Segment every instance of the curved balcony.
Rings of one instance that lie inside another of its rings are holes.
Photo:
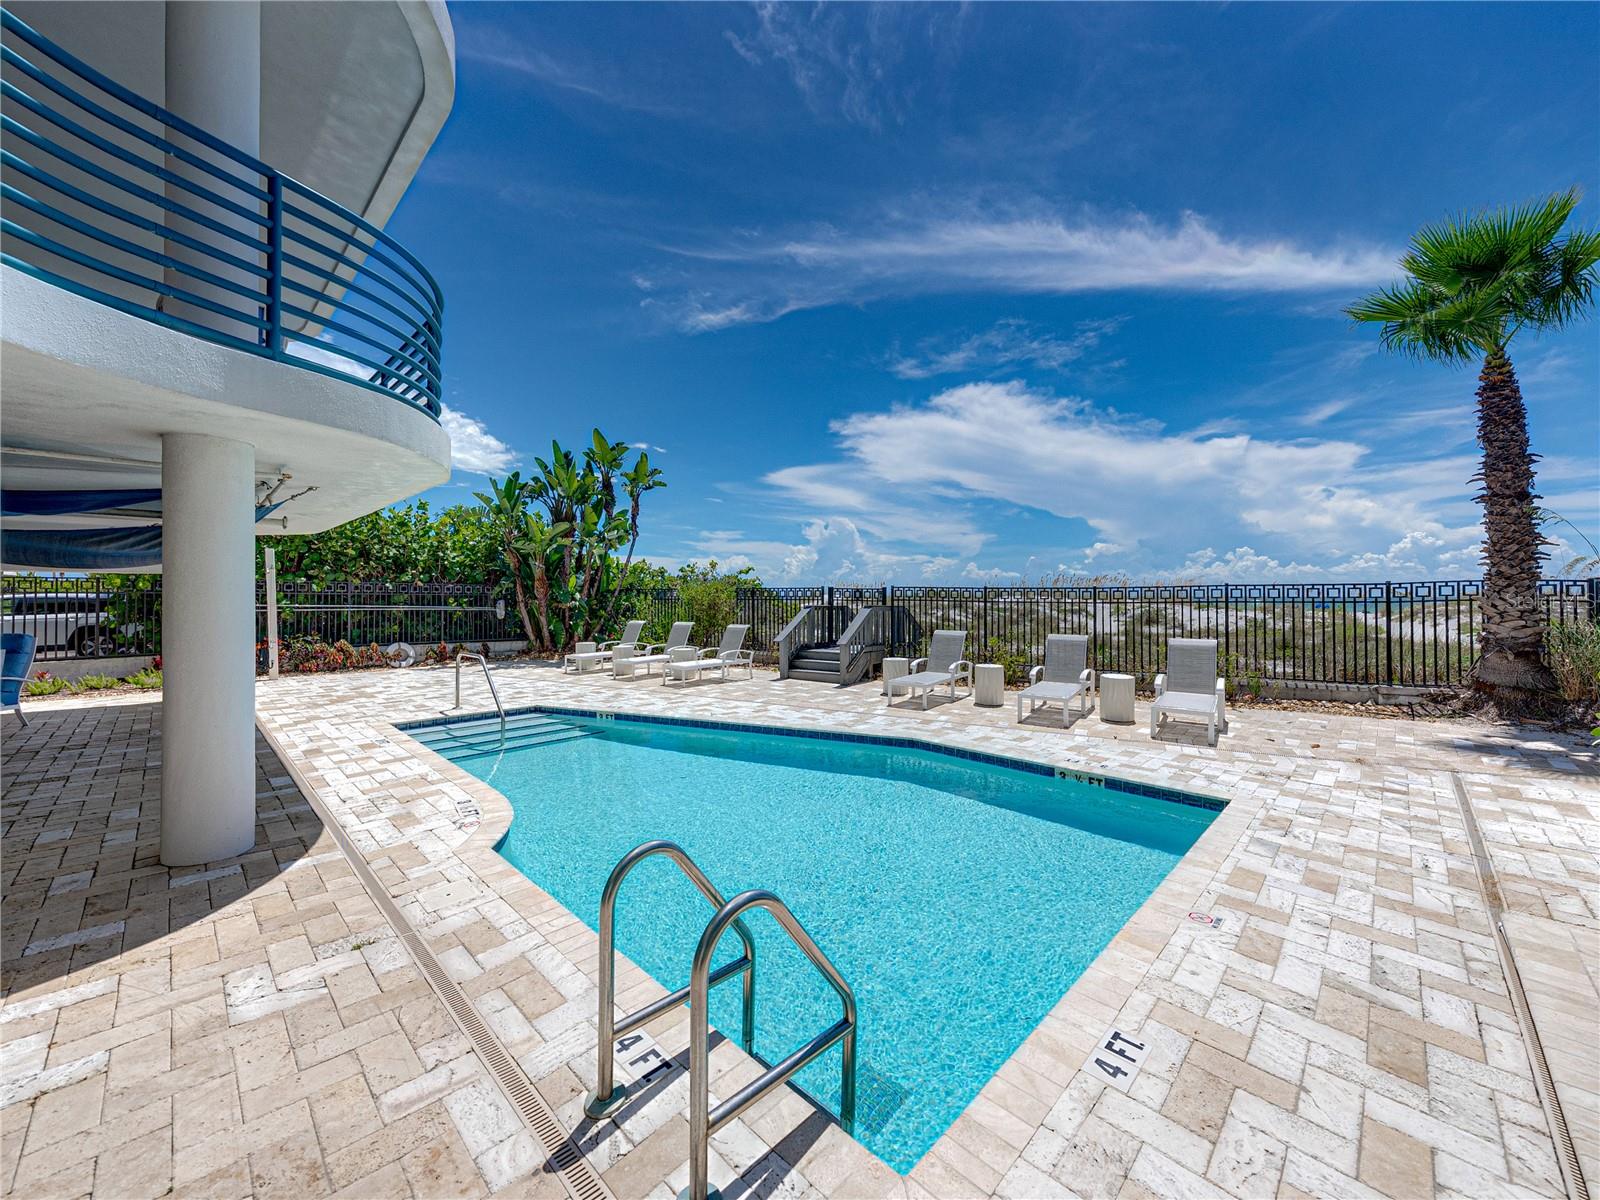
[[[428,413],[438,420],[442,393],[442,290],[411,251],[357,214],[122,86],[0,9],[4,144],[0,151],[0,220],[6,265],[124,312],[202,339],[356,383]]]

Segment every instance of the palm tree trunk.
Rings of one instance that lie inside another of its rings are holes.
[[[527,600],[521,574],[522,563],[516,551],[512,548],[510,539],[506,538],[504,553],[509,563],[514,585],[514,597],[517,610],[529,647],[532,648],[537,644],[527,604]]]
[[[535,563],[534,568],[534,588],[537,607],[535,611],[541,635],[539,645],[541,652],[555,649],[549,629],[549,588],[546,567]]]
[[[1530,453],[1525,407],[1510,359],[1502,346],[1485,357],[1478,390],[1478,437],[1482,452],[1482,467],[1475,479],[1483,485],[1476,498],[1482,506],[1485,535],[1482,557],[1485,571],[1481,608],[1480,657],[1472,672],[1473,683],[1505,717],[1548,707],[1557,686],[1554,675],[1541,659],[1547,620],[1537,592],[1545,542],[1536,522],[1534,482],[1535,455]]]

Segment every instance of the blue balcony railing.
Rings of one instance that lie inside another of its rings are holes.
[[[102,303],[197,337],[358,383],[440,416],[443,295],[431,274],[409,250],[355,213],[120,85],[0,8],[4,78],[0,80],[0,226],[5,264]]]

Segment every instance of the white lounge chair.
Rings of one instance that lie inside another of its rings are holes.
[[[887,682],[888,704],[893,705],[896,692],[907,692],[913,699],[920,691],[923,709],[927,708],[929,694],[939,686],[948,684],[951,699],[956,700],[956,684],[958,680],[966,683],[969,696],[971,692],[972,663],[963,658],[966,636],[965,631],[937,630],[931,636],[929,654],[910,663],[910,673]]]
[[[1051,634],[1046,637],[1045,662],[1033,668],[1029,675],[1030,685],[1018,694],[1017,707],[1019,723],[1024,719],[1024,702],[1028,702],[1030,714],[1042,705],[1058,702],[1061,706],[1061,720],[1063,729],[1067,727],[1070,701],[1076,697],[1079,701],[1080,716],[1086,716],[1093,701],[1095,689],[1095,672],[1087,667],[1088,639],[1086,635]]]
[[[663,686],[672,681],[684,682],[702,677],[708,672],[716,672],[726,681],[728,669],[740,666],[746,667],[747,677],[753,678],[753,651],[742,649],[750,626],[746,624],[728,625],[718,647],[702,649],[696,658],[668,662],[663,669]]]
[[[643,620],[628,621],[621,638],[600,643],[596,650],[582,653],[570,653],[564,657],[563,671],[574,670],[580,673],[612,661],[616,648],[622,645],[636,650],[645,624]]]
[[[643,647],[643,653],[628,655],[625,660],[631,675],[637,667],[643,667],[646,676],[653,665],[664,665],[681,655],[692,652],[688,645],[693,629],[693,621],[679,621],[672,625],[666,642]],[[614,655],[613,666],[619,660]]]
[[[1204,719],[1208,727],[1208,744],[1216,746],[1218,730],[1226,732],[1225,681],[1217,675],[1217,641],[1213,639],[1171,639],[1167,647],[1167,671],[1155,677],[1156,698],[1150,709],[1150,736],[1155,737],[1162,721],[1171,716],[1179,715]]]

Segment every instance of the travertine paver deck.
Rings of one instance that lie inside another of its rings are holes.
[[[885,708],[872,690],[757,679],[676,689],[521,666],[496,672],[507,704],[540,702],[916,735],[1225,796],[1229,809],[908,1178],[901,1179],[790,1095],[773,1096],[716,1139],[713,1178],[729,1194],[977,1196],[1560,1195],[1556,1162],[1489,926],[1449,773],[1465,780],[1499,873],[1512,936],[1541,964],[1521,963],[1552,1049],[1575,1125],[1600,1086],[1581,1050],[1594,1013],[1573,981],[1594,979],[1592,954],[1600,907],[1600,778],[1591,752],[1523,730],[1264,711],[1241,711],[1215,751],[1181,725],[1161,741],[1089,718],[1063,733],[1050,717],[1018,728],[1011,710]],[[435,715],[450,701],[449,672],[416,670],[278,680],[259,689],[263,726],[343,825],[620,1196],[666,1195],[686,1177],[686,1081],[677,1070],[616,1124],[582,1122],[580,1091],[593,1075],[595,939],[586,927],[491,852],[510,815],[499,795],[394,731],[391,722]],[[287,897],[279,919],[317,955],[350,953],[300,915],[293,872],[273,873],[251,890],[218,893],[190,926],[149,936],[124,975],[119,956],[30,967],[33,925],[13,936],[7,897],[5,1036],[25,1042],[34,1021],[57,1029],[98,998],[61,990],[142,971],[140,954],[217,925],[254,931],[166,988],[214,986],[227,1013],[226,979],[279,935],[259,906]],[[99,903],[50,908],[48,889],[61,877],[102,871],[103,833],[64,858],[26,822],[74,824],[75,792],[64,816],[48,817],[46,789],[13,775],[8,724],[7,813],[28,804],[6,836],[8,885],[21,836],[42,930],[54,937],[114,921]],[[447,1083],[438,1132],[472,1185],[552,1188],[528,1142]],[[5,1171],[16,1189],[73,1120],[108,1125],[50,1097],[80,1084],[41,1075],[59,1063],[13,1057],[6,1062],[33,1092],[25,1134],[7,1129]],[[1149,1045],[1145,1064],[1126,1093],[1079,1069],[1112,1024]],[[323,995],[241,1023],[280,1020],[289,1039],[302,1008],[344,1018],[332,973]],[[358,887],[317,863],[326,909],[368,912]],[[382,1077],[355,1055],[381,1121],[383,1095],[430,1074]],[[406,1193],[405,1157],[392,1154],[367,1194]],[[724,1044],[714,1092],[742,1081],[754,1068]],[[651,1030],[669,1057],[687,1042],[681,1013]],[[382,995],[416,977],[408,964],[378,973],[360,963]],[[629,970],[620,1003],[629,1008],[660,988]],[[257,848],[262,862],[324,851],[314,834],[304,849]],[[39,760],[50,759],[48,723],[100,717],[47,717],[39,704]],[[269,954],[263,996],[304,991],[284,985]],[[1186,920],[1191,908],[1221,915],[1220,929]],[[1557,934],[1580,951],[1564,961]],[[14,1008],[57,1004],[7,1020]]]
[[[21,1197],[138,1197],[481,1196],[522,1173],[530,1194],[562,1196],[555,1180],[512,1169],[520,1127],[458,1030],[274,755],[258,740],[258,824],[255,848],[244,857],[171,872],[158,865],[159,704],[144,701],[40,711],[27,731],[5,724],[4,930],[0,1136],[5,1194]]]

